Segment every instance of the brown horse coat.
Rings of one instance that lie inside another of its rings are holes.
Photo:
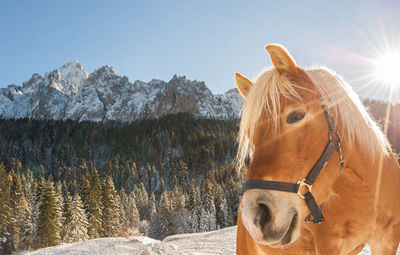
[[[281,45],[266,45],[275,68],[264,72],[253,82],[237,73],[235,77],[237,87],[246,100],[242,115],[239,139],[238,166],[242,167],[246,156],[252,157],[247,179],[283,181],[294,183],[304,178],[322,153],[327,142],[328,126],[324,117],[321,102],[327,103],[333,110],[336,117],[336,124],[343,140],[341,145],[345,162],[345,168],[340,172],[338,154],[334,153],[313,186],[312,192],[318,203],[322,205],[326,222],[319,224],[308,223],[303,220],[310,212],[302,199],[295,194],[277,191],[247,190],[242,197],[238,217],[237,240],[237,254],[358,254],[367,243],[371,246],[372,254],[395,254],[400,240],[400,169],[396,157],[392,152],[385,138],[368,115],[351,88],[342,82],[338,76],[324,69],[304,70],[298,67],[291,56]],[[287,119],[294,112],[304,113],[305,117],[294,123],[288,123]],[[284,244],[283,239],[290,241]]]

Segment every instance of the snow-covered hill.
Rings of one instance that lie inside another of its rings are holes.
[[[183,254],[190,255],[212,255],[235,254],[236,234],[236,226],[210,232],[191,234],[183,234],[170,236],[161,241],[142,236],[132,237],[126,237],[106,238],[94,239],[79,243],[63,244],[38,250],[31,252],[20,252],[16,254],[35,255],[50,255],[54,254],[65,255],[74,255],[95,254],[99,255],[118,254],[128,254],[147,255],[160,254],[179,255]],[[371,254],[367,245],[359,255],[366,255]],[[400,255],[400,250],[398,250],[397,255]]]
[[[21,86],[13,85],[0,89],[0,117],[7,118],[21,118],[25,117],[37,119],[66,119],[99,121],[110,120],[130,121],[145,118],[156,118],[164,115],[185,112],[197,116],[221,118],[226,118],[238,115],[243,100],[235,88],[221,95],[214,95],[203,82],[187,80],[185,76],[175,76],[169,81],[153,80],[149,82],[136,81],[132,82],[125,76],[118,75],[111,66],[104,66],[96,70],[89,76],[80,63],[76,61],[64,65],[60,68],[45,74],[43,78],[40,74],[33,74],[31,79]]]

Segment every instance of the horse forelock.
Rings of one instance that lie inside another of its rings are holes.
[[[247,157],[251,157],[254,147],[252,143],[255,131],[262,114],[265,113],[269,116],[271,125],[268,128],[274,132],[278,131],[279,123],[279,117],[281,110],[281,104],[280,99],[283,97],[295,101],[301,101],[303,100],[296,90],[299,86],[293,83],[286,75],[282,75],[274,69],[267,69],[260,74],[256,79],[247,96],[247,98],[242,108],[238,141],[239,146],[236,160],[238,169],[241,169]]]
[[[321,98],[321,102],[331,108],[337,118],[341,123],[342,129],[342,136],[350,142],[346,143],[352,146],[356,140],[367,154],[374,159],[377,155],[386,154],[391,150],[388,142],[385,136],[366,110],[358,96],[353,90],[340,76],[325,68],[319,67],[304,71],[313,83]],[[239,133],[238,138],[238,151],[236,159],[238,170],[242,168],[247,157],[251,158],[254,148],[252,143],[256,128],[263,113],[266,113],[270,119],[269,131],[276,132],[279,126],[279,117],[281,110],[281,98],[286,98],[295,101],[301,102],[304,100],[299,94],[296,89],[305,89],[296,84],[285,75],[283,75],[274,69],[268,69],[260,73],[256,79],[247,96],[247,98],[242,108]]]

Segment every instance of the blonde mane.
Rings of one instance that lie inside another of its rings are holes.
[[[390,150],[390,145],[385,136],[377,125],[372,119],[357,95],[350,86],[342,80],[340,76],[325,68],[313,68],[305,71],[308,75],[321,95],[321,101],[333,110],[336,116],[340,117],[335,119],[341,121],[343,139],[348,139],[350,147],[356,140],[360,145],[371,158],[375,158],[379,155],[386,155]],[[290,82],[285,75],[282,75],[274,69],[269,69],[261,73],[256,79],[248,94],[242,109],[238,142],[239,146],[236,160],[238,169],[242,168],[247,157],[251,158],[254,148],[252,142],[254,137],[255,129],[263,112],[266,112],[272,121],[272,128],[275,133],[279,127],[280,103],[280,98],[282,97],[301,102],[303,100],[296,91],[295,88],[302,88]]]

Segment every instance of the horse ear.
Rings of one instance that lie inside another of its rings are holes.
[[[274,66],[278,72],[283,73],[287,73],[291,75],[297,75],[298,73],[297,66],[294,59],[293,58],[290,54],[282,45],[276,44],[267,44],[265,47],[269,54],[270,54],[271,60]]]
[[[252,81],[251,81],[244,76],[237,72],[235,74],[235,83],[241,95],[246,99],[248,92],[253,84]]]

